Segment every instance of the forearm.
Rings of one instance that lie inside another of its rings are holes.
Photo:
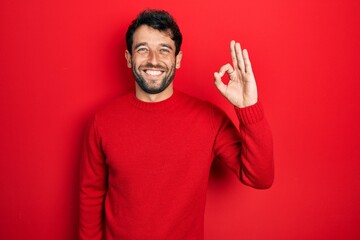
[[[80,206],[80,218],[79,231],[81,240],[99,240],[103,239],[104,207],[104,201],[106,193],[105,189],[100,188],[97,186],[90,184],[87,180],[83,179],[80,184],[80,200],[79,198]]]
[[[256,104],[245,108],[240,108],[234,107],[240,123],[239,127],[241,142],[240,169],[239,176],[241,181],[245,184],[255,188],[263,189],[268,188],[272,185],[274,176],[273,145],[273,140],[270,128],[265,118],[261,103],[257,102]]]
[[[80,215],[79,232],[81,240],[99,240],[103,239],[104,213],[104,203],[107,190],[107,167],[105,161],[105,157],[102,151],[100,138],[96,126],[95,121],[93,121],[88,130],[83,150],[80,169]]]

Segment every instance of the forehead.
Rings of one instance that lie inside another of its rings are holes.
[[[133,38],[133,46],[135,46],[140,43],[145,43],[150,46],[155,46],[159,45],[166,44],[170,45],[174,47],[175,45],[174,41],[172,40],[170,36],[171,36],[169,32],[165,31],[160,31],[156,29],[150,27],[146,25],[141,25],[143,26],[138,27],[134,33]]]

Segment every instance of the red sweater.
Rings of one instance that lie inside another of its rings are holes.
[[[257,188],[269,188],[273,180],[273,161],[272,136],[264,115],[260,103],[243,109],[235,108],[240,124],[240,132],[220,109],[209,103],[189,96],[176,90],[170,99],[156,103],[140,102],[133,93],[121,97],[96,114],[90,126],[84,147],[81,169],[80,198],[80,239],[163,240],[201,240],[204,235],[204,214],[207,186],[210,167],[214,158],[221,160],[231,169],[244,184]]]

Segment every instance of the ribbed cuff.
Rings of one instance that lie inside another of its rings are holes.
[[[264,117],[264,113],[262,105],[259,101],[253,105],[243,108],[241,108],[235,107],[235,111],[239,120],[242,124],[252,124],[257,122],[263,119]]]

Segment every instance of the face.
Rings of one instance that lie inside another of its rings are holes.
[[[148,94],[156,94],[171,90],[172,92],[172,83],[176,69],[180,67],[180,63],[182,55],[181,51],[176,57],[175,54],[175,44],[167,32],[162,32],[145,25],[141,25],[134,33],[133,38],[132,55],[127,50],[125,54],[127,61],[128,67],[131,68],[137,85],[138,86],[137,90],[142,91]]]

